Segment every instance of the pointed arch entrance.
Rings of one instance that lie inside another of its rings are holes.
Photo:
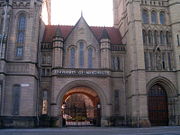
[[[82,86],[77,86],[79,87],[74,87],[67,91],[64,96],[63,98],[62,107],[61,105],[62,117],[63,120],[62,125],[65,126],[100,126],[101,114],[101,110],[100,99],[97,93],[91,88]]]
[[[164,77],[160,76],[152,79],[148,82],[147,87],[148,93],[147,91],[148,99],[148,109],[149,119],[151,123],[152,126],[159,126],[172,125],[176,125],[176,110],[177,94],[177,90],[174,84],[168,79]]]
[[[165,90],[161,85],[157,84],[156,84],[154,85],[150,88],[150,89],[148,93],[148,105],[149,119],[151,123],[152,126],[164,126],[168,125],[169,118],[168,117],[168,101],[167,94]]]

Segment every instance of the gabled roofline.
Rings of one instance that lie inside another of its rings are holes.
[[[83,14],[81,14],[81,16],[77,22],[73,27],[72,29],[67,36],[64,41],[66,41],[69,36],[70,36],[72,32],[76,27],[80,21],[82,19],[83,19],[86,25],[87,25],[94,37],[97,41],[98,42],[99,42],[99,38],[98,40],[96,36],[94,33],[91,28],[86,21],[83,16]]]

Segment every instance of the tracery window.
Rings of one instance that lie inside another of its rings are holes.
[[[23,55],[23,49],[25,40],[25,36],[26,24],[26,18],[25,14],[21,13],[23,14],[20,14],[18,20],[17,33],[17,37],[16,44],[17,42],[16,53],[17,58],[18,57],[22,57]]]
[[[84,43],[81,41],[79,44],[79,65],[81,69],[84,65]]]
[[[144,9],[142,12],[142,17],[143,23],[148,24],[149,22],[149,20],[148,11]]]
[[[88,48],[88,68],[92,68],[93,66],[93,49],[92,48]]]
[[[152,11],[151,14],[151,20],[152,24],[157,24],[157,13],[154,11]]]
[[[165,13],[166,12],[162,11],[160,13],[160,24],[165,24]]]
[[[70,66],[71,68],[75,67],[75,48],[73,46],[70,50]]]
[[[20,94],[21,86],[18,84],[17,84],[13,86],[12,93],[12,115],[19,115],[20,103]]]

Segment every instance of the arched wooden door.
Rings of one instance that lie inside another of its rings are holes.
[[[148,93],[148,105],[149,119],[151,123],[152,126],[164,126],[168,125],[168,107],[167,96],[166,92],[162,86],[161,88],[161,86],[157,84],[152,87],[151,88]]]

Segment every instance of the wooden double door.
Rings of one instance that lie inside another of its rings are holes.
[[[169,118],[168,117],[168,107],[167,94],[164,88],[161,86],[157,84],[152,87],[151,88],[148,93],[148,105],[149,119],[151,123],[152,126],[164,126],[168,125]]]

